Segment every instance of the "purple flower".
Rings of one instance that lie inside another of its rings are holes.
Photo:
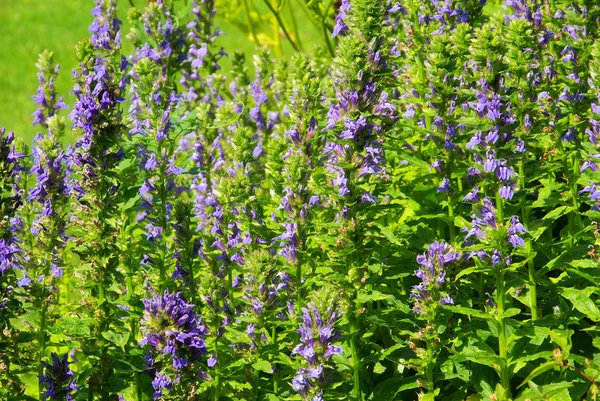
[[[348,26],[344,22],[347,17],[347,14],[350,10],[350,4],[349,0],[342,0],[338,13],[335,18],[335,25],[333,30],[332,37],[334,38],[339,35],[341,35],[345,33],[349,30]]]
[[[173,386],[171,379],[167,375],[161,374],[157,374],[153,381],[152,380],[152,384],[154,391],[153,396],[155,401],[160,399],[164,395],[163,392],[164,389],[170,390]]]
[[[171,294],[167,290],[161,295],[156,295],[149,299],[144,300],[145,311],[141,326],[144,337],[140,342],[141,345],[148,344],[154,353],[161,353],[170,357],[174,370],[180,370],[192,362],[199,361],[202,355],[206,354],[205,337],[207,333],[207,329],[201,319],[193,310],[193,305],[186,302],[181,293]]]
[[[60,400],[73,401],[78,390],[78,388],[73,377],[74,373],[69,367],[68,354],[65,354],[61,357],[57,354],[53,352],[51,356],[52,363],[41,362],[44,367],[44,375],[38,377],[40,384],[44,385],[46,389],[44,400]]]
[[[415,275],[421,280],[420,284],[414,286],[409,299],[415,299],[414,311],[420,313],[424,313],[424,308],[426,303],[433,300],[432,295],[439,293],[439,289],[444,285],[447,269],[459,260],[462,255],[458,252],[454,252],[449,244],[442,241],[430,244],[426,253],[417,256],[417,262],[421,267],[415,271]],[[447,295],[440,298],[439,301],[442,305],[444,300],[451,299]]]
[[[462,201],[465,202],[472,202],[477,203],[479,202],[479,198],[478,193],[479,189],[476,185],[476,187],[474,187],[472,191],[467,194],[463,199]]]
[[[444,177],[443,181],[442,182],[437,189],[437,192],[440,193],[440,192],[443,193],[450,194],[452,190],[451,189],[450,184],[450,180],[448,177]]]
[[[292,381],[292,386],[304,399],[308,400],[316,394],[321,393],[331,374],[331,370],[323,368],[325,363],[331,364],[330,359],[333,355],[343,353],[343,348],[333,343],[340,340],[342,334],[334,327],[342,316],[336,303],[332,302],[325,311],[320,309],[312,302],[302,309],[302,321],[298,330],[301,343],[294,348],[291,354],[302,356],[309,368],[300,368]]]
[[[519,235],[527,232],[526,228],[520,223],[517,216],[511,216],[511,224],[508,230],[508,241],[512,244],[514,248],[524,245],[524,241]]]

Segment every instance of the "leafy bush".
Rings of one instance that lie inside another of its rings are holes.
[[[598,219],[600,215],[599,150],[600,6],[592,2],[509,0],[502,6],[484,6],[483,1],[341,0],[325,40],[335,53],[331,60],[325,48],[276,60],[266,48],[258,48],[250,67],[242,54],[215,47],[214,0],[185,3],[157,0],[130,11],[132,54],[123,55],[115,0],[96,0],[91,36],[76,46],[79,68],[74,71],[76,102],[68,108],[53,88],[59,71],[50,52],[41,53],[34,123],[41,129],[30,150],[4,130],[0,131],[1,210],[0,239],[0,398],[4,400],[378,400],[573,400],[598,398],[600,369]],[[310,11],[327,17],[335,11],[320,2],[308,3]],[[74,134],[74,146],[61,147],[61,136]],[[225,57],[230,58],[231,72],[219,69]],[[273,8],[281,27],[287,23]]]

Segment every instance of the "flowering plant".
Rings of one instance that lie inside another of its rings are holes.
[[[51,52],[41,53],[33,124],[40,130],[30,150],[3,128],[0,138],[0,398],[8,400],[377,400],[520,400],[597,399],[600,392],[600,317],[598,240],[600,212],[599,140],[600,130],[600,5],[587,1],[509,0],[502,4],[477,0],[358,0],[298,2],[317,31],[322,48],[308,52],[294,15],[286,17],[287,4],[264,0],[268,15],[253,11],[250,2],[152,0],[127,12],[130,33],[124,36],[116,0],[95,0],[90,38],[78,42],[73,104],[67,105],[54,86],[59,69]],[[243,53],[221,46],[223,33],[217,26],[220,9],[256,43],[274,46],[257,48],[250,64]],[[276,24],[272,38],[259,30],[263,21]],[[284,57],[282,37],[295,53]]]

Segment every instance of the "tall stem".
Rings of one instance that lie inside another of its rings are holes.
[[[352,316],[351,329],[353,333],[351,340],[351,347],[353,366],[353,398],[356,400],[362,400],[362,395],[360,387],[360,376],[359,372],[360,364],[360,359],[358,353],[358,328],[356,324],[356,319]]]
[[[279,378],[278,371],[276,367],[275,366],[273,385],[273,391],[275,395],[279,394],[278,382]],[[271,334],[273,344],[277,344],[277,331],[275,325],[272,328],[272,336]]]
[[[215,371],[215,387],[214,400],[217,401],[220,399],[220,364],[218,361],[218,341],[219,323],[219,319],[218,315],[215,315],[215,340],[214,344],[213,351],[217,360],[217,363]]]
[[[251,18],[250,11],[248,3],[248,0],[243,0],[244,12],[246,20],[247,20],[248,28],[254,41],[255,46],[261,45],[257,37]]]
[[[498,317],[498,326],[499,355],[502,360],[501,372],[500,373],[501,383],[505,391],[505,397],[506,399],[510,398],[510,380],[508,368],[508,350],[506,334],[506,328],[504,316],[505,306],[504,272],[501,268],[497,273],[497,291],[496,298]]]
[[[452,199],[451,195],[448,195],[448,211],[449,223],[450,238],[450,242],[453,242],[455,239],[455,233],[454,212],[454,208]]]
[[[46,295],[46,289],[44,285],[42,288],[42,295],[41,299],[42,301],[41,320],[39,336],[40,350],[39,354],[38,369],[38,373],[39,377],[43,377],[44,370],[43,366],[41,362],[45,355],[46,351],[46,340],[47,308],[47,304],[44,298]],[[39,387],[39,391],[40,401],[45,400],[45,391],[41,382],[40,381]]]
[[[428,356],[426,372],[427,383],[426,384],[427,389],[429,392],[433,392],[434,388],[433,367],[434,369],[434,351],[433,346],[434,346],[432,342],[428,340],[427,343],[427,352]]]
[[[296,267],[297,287],[296,312],[298,316],[301,316],[302,300],[302,266],[299,259],[296,262]]]
[[[532,256],[528,261],[528,266],[529,292],[531,311],[532,320],[537,320],[538,316],[537,305],[537,289],[535,277],[535,269],[534,260]],[[526,205],[525,199],[523,196],[520,202],[521,210],[521,214],[523,218],[523,223],[526,229],[529,229],[529,216]],[[525,177],[523,161],[521,159],[518,163],[519,172],[520,188],[525,189]],[[527,238],[526,245],[528,253],[531,254],[532,250],[532,242],[530,238]]]
[[[503,209],[503,201],[501,197],[500,196],[499,191],[496,191],[496,206],[497,218],[498,224],[503,224],[504,222]]]
[[[269,0],[264,0],[264,2],[270,10],[275,17],[278,23],[284,34],[292,46],[294,50],[294,51],[298,52],[299,50],[298,46],[289,34],[281,18],[279,11],[275,9],[272,5]]]

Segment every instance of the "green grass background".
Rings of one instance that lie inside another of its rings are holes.
[[[29,143],[36,133],[38,127],[33,127],[30,115],[36,110],[32,98],[36,92],[38,84],[35,64],[39,54],[45,49],[53,51],[57,62],[62,66],[56,85],[57,92],[64,97],[69,106],[73,105],[74,96],[70,94],[73,85],[72,70],[76,65],[74,47],[78,41],[89,36],[88,28],[93,18],[90,13],[94,5],[93,0],[0,0],[0,126],[14,131],[16,136]],[[226,33],[219,38],[219,44],[229,52],[238,49],[247,54],[247,62],[251,63],[254,46],[238,28],[217,11],[216,25]],[[297,13],[302,39],[308,44],[317,42],[317,33],[305,28],[311,24],[303,13]],[[123,36],[130,31],[126,21],[128,1],[118,0],[118,12],[123,23]],[[251,0],[250,3],[255,15],[268,13],[262,0]],[[128,55],[132,50],[124,38],[124,50]],[[72,135],[68,132],[64,142],[73,142]],[[267,33],[272,27],[264,26],[259,28]],[[145,3],[141,0],[133,0],[138,7]],[[286,43],[285,52],[289,53],[291,49]],[[223,66],[225,71],[229,69],[226,61]]]

